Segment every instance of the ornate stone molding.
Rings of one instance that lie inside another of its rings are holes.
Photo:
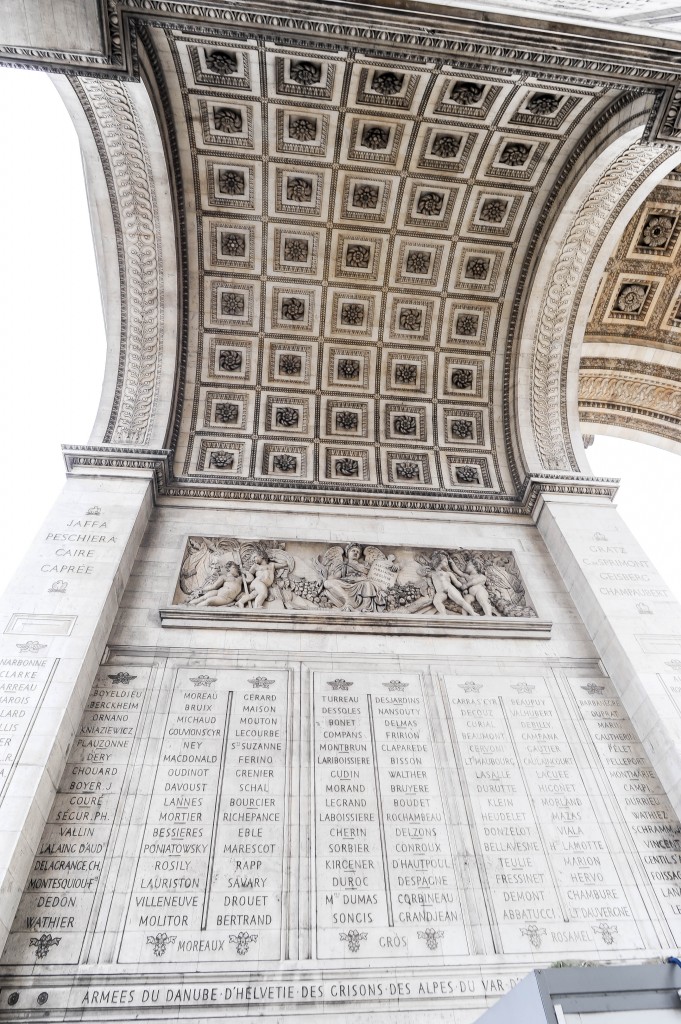
[[[613,218],[650,172],[670,154],[671,150],[658,147],[633,145],[623,152],[604,172],[576,213],[562,245],[553,262],[540,304],[540,313],[535,332],[531,378],[530,411],[535,440],[542,466],[548,470],[576,470],[564,414],[567,361],[577,312],[591,268]]]
[[[121,325],[119,370],[112,412],[104,440],[122,444],[145,445],[151,433],[155,397],[158,389],[164,319],[162,280],[163,268],[160,240],[161,229],[152,168],[143,129],[125,85],[118,82],[83,79],[75,83],[75,88],[90,122],[102,162],[111,201],[116,232],[121,290]]]

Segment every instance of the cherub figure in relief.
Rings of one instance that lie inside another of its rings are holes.
[[[262,608],[269,596],[270,590],[274,585],[277,565],[264,554],[257,554],[253,562],[251,571],[244,573],[244,578],[249,585],[247,591],[237,600],[237,606],[244,607],[249,604],[254,608]]]
[[[444,615],[449,614],[445,604],[448,599],[466,614],[477,618],[477,614],[462,592],[467,584],[461,572],[457,569],[455,573],[446,551],[435,551],[431,557],[417,554],[416,559],[421,567],[420,571],[430,582],[433,593],[419,600],[409,607],[409,611],[418,611],[423,609],[431,603],[438,613]]]
[[[480,559],[472,557],[466,562],[465,571],[461,571],[450,561],[450,565],[463,587],[466,596],[475,600],[485,616],[492,616],[494,612],[487,589],[487,577],[483,571],[484,567]]]
[[[241,571],[236,562],[230,560],[225,563],[219,576],[215,579],[211,579],[210,586],[206,586],[189,599],[188,604],[197,607],[224,607],[235,603],[245,589]]]

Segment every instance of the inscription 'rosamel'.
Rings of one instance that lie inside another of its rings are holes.
[[[479,618],[533,618],[537,617],[512,553],[507,551],[390,547],[380,547],[352,542],[331,545],[227,538],[188,537],[173,604],[198,609],[220,609],[227,613],[251,614],[256,611],[319,611],[330,614],[421,615]]]

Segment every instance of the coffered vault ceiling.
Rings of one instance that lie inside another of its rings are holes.
[[[579,411],[585,430],[610,430],[673,447],[681,444],[681,175],[678,168],[666,177],[650,194],[647,200],[629,222],[600,282],[585,337],[580,368]]]
[[[601,116],[622,94],[608,88],[545,77],[465,69],[439,61],[384,59],[358,52],[284,45],[203,34],[200,30],[154,27],[145,44],[155,52],[168,98],[166,112],[177,134],[186,220],[189,327],[184,399],[173,468],[178,479],[275,488],[281,493],[307,490],[425,496],[439,490],[454,495],[515,495],[504,433],[504,364],[511,313],[529,240],[545,212],[546,199],[566,163]]]

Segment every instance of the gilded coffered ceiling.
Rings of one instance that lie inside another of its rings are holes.
[[[601,280],[586,333],[580,367],[579,408],[585,430],[611,428],[616,432],[653,436],[675,445],[681,441],[681,174],[678,169],[666,177],[653,191],[628,224]]]

